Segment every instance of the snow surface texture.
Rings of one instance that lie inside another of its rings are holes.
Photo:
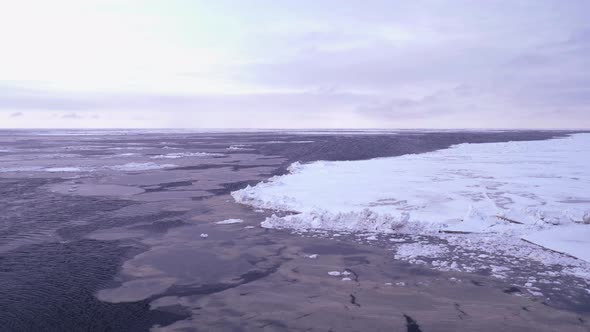
[[[170,154],[152,156],[151,158],[154,159],[175,159],[189,157],[217,157],[226,156],[223,154],[218,153],[198,152],[180,152],[178,153],[168,153]]]
[[[215,223],[220,225],[233,224],[241,223],[244,221],[240,219],[226,219],[226,220],[215,222]]]
[[[459,144],[446,149],[428,153],[358,161],[325,162],[321,161],[303,165],[298,163],[291,165],[289,174],[272,178],[268,181],[231,193],[236,201],[256,207],[294,213],[283,216],[272,215],[263,222],[261,226],[270,228],[319,229],[338,231],[365,231],[387,233],[434,233],[445,231],[494,234],[500,237],[522,238],[550,249],[590,261],[588,250],[590,243],[590,225],[590,171],[585,156],[590,156],[590,134],[576,134],[565,138],[540,141],[470,144]]]
[[[146,163],[138,163],[132,162],[127,164],[112,166],[107,167],[113,170],[126,171],[135,171],[150,170],[167,168],[171,167],[175,167],[177,165],[171,164],[158,164],[150,162]]]
[[[142,163],[131,162],[123,165],[106,166],[98,168],[94,167],[81,167],[77,166],[57,167],[30,166],[14,167],[6,167],[4,168],[0,167],[0,173],[11,172],[51,172],[55,173],[64,172],[91,172],[102,168],[119,171],[135,171],[154,170],[178,166],[173,164],[157,164],[152,162]]]
[[[31,166],[23,166],[21,167],[6,167],[4,168],[0,167],[0,173],[11,172],[51,172],[55,173],[62,172],[72,172],[91,171],[92,169],[85,167],[86,168],[78,167],[53,167]]]
[[[247,144],[235,144],[237,145],[232,145],[227,148],[227,150],[253,150],[253,149],[248,147],[251,145]]]

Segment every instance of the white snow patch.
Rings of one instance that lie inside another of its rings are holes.
[[[235,144],[237,145],[232,145],[227,148],[227,150],[253,150],[253,148],[251,148],[247,147],[251,145],[248,144]]]
[[[11,172],[28,172],[43,171],[44,168],[39,166],[23,166],[19,167],[0,167],[0,173]]]
[[[49,168],[45,168],[44,171],[51,172],[80,172],[81,170],[81,168],[77,167],[53,167]]]
[[[406,240],[398,238],[390,238],[389,241],[392,242],[405,242]]]
[[[92,168],[84,167],[55,167],[30,166],[22,166],[20,167],[0,167],[0,173],[11,172],[50,172],[54,173],[61,172],[73,172],[92,171]]]
[[[152,162],[144,163],[138,163],[133,162],[121,165],[109,166],[107,167],[113,170],[124,171],[133,171],[150,170],[161,169],[165,168],[176,167],[176,165],[172,164],[157,164]]]
[[[150,157],[150,158],[155,159],[175,159],[189,157],[215,157],[226,156],[223,154],[219,153],[197,152],[180,152],[176,153],[171,153],[162,155],[158,155]]]
[[[244,221],[240,219],[227,219],[225,220],[216,222],[216,224],[223,225],[230,224],[234,224],[241,223]]]
[[[294,163],[290,168],[290,174],[273,177],[269,181],[231,193],[236,201],[256,207],[295,213],[280,217],[276,215],[267,218],[261,225],[270,228],[319,229],[339,231],[427,233],[434,234],[440,231],[457,231],[490,234],[494,245],[489,253],[497,252],[499,239],[520,237],[548,248],[588,260],[590,255],[581,249],[590,245],[590,171],[585,156],[590,155],[590,134],[575,134],[565,138],[537,141],[472,144],[459,144],[446,149],[428,153],[359,161],[317,162],[306,164]]]
[[[340,276],[341,274],[341,272],[337,271],[331,271],[327,273],[329,274],[327,275],[334,276]]]
[[[523,239],[553,250],[571,255],[577,258],[590,262],[590,226],[586,225],[569,225],[566,227],[555,227],[523,236]]]
[[[395,258],[398,259],[405,259],[417,257],[422,256],[420,257],[436,258],[448,253],[448,250],[446,246],[434,244],[410,243],[408,244],[402,244],[398,246],[396,251]]]
[[[202,238],[208,238],[209,235],[205,233],[201,233],[200,236]]]

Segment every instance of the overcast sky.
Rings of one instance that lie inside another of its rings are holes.
[[[62,127],[298,128],[590,128],[590,0],[435,1],[300,0],[292,1],[214,1],[38,0],[0,0],[0,127]]]

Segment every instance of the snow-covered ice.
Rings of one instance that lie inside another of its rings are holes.
[[[0,167],[0,173],[11,172],[28,172],[43,171],[44,169],[43,167],[37,166],[20,166],[18,167]]]
[[[398,246],[396,254],[397,259],[420,256],[432,258],[436,258],[447,253],[448,249],[444,246],[435,244],[409,243],[411,244],[403,244]]]
[[[171,153],[162,155],[158,155],[150,157],[150,158],[155,159],[175,159],[189,157],[217,157],[226,156],[223,154],[218,153],[200,152],[180,152],[176,153]]]
[[[80,172],[82,169],[79,167],[51,167],[49,168],[45,168],[44,171],[51,172]]]
[[[254,149],[249,147],[252,145],[248,144],[236,144],[228,147],[227,150],[252,150]]]
[[[240,219],[227,219],[225,220],[224,220],[216,222],[214,223],[221,225],[232,224],[241,223],[244,221]]]
[[[523,236],[523,239],[556,251],[566,253],[577,258],[590,262],[590,225],[570,225],[567,227],[553,227],[542,231],[536,232]]]
[[[11,172],[49,172],[53,173],[64,172],[74,172],[91,171],[94,169],[87,167],[76,167],[72,166],[62,167],[53,167],[31,166],[22,166],[18,167],[0,167],[0,173]]]
[[[150,170],[161,169],[165,168],[176,167],[176,165],[172,164],[157,164],[152,162],[144,163],[140,163],[130,162],[132,163],[128,163],[121,165],[120,165],[111,166],[107,167],[113,170],[126,171],[133,171]]]
[[[447,149],[426,153],[358,161],[318,162],[291,165],[289,174],[272,178],[268,181],[232,193],[235,201],[255,207],[290,212],[282,216],[273,215],[263,222],[261,226],[270,228],[319,229],[339,231],[421,233],[435,234],[441,231],[451,231],[489,234],[495,239],[510,237],[516,239],[522,238],[547,248],[583,259],[590,260],[590,236],[590,173],[586,156],[590,156],[590,134],[575,134],[568,137],[539,141],[469,144],[458,144]]]

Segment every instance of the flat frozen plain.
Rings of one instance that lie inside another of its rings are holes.
[[[287,215],[269,217],[261,224],[264,228],[292,228],[300,230],[319,229],[366,232],[428,234],[443,232],[483,233],[501,238],[525,239],[541,246],[585,260],[590,262],[590,198],[590,169],[587,158],[590,154],[590,134],[575,134],[568,137],[548,140],[498,143],[462,144],[434,152],[358,161],[317,162],[291,165],[289,174],[272,178],[268,181],[232,193],[235,201],[255,207],[287,212]]]

